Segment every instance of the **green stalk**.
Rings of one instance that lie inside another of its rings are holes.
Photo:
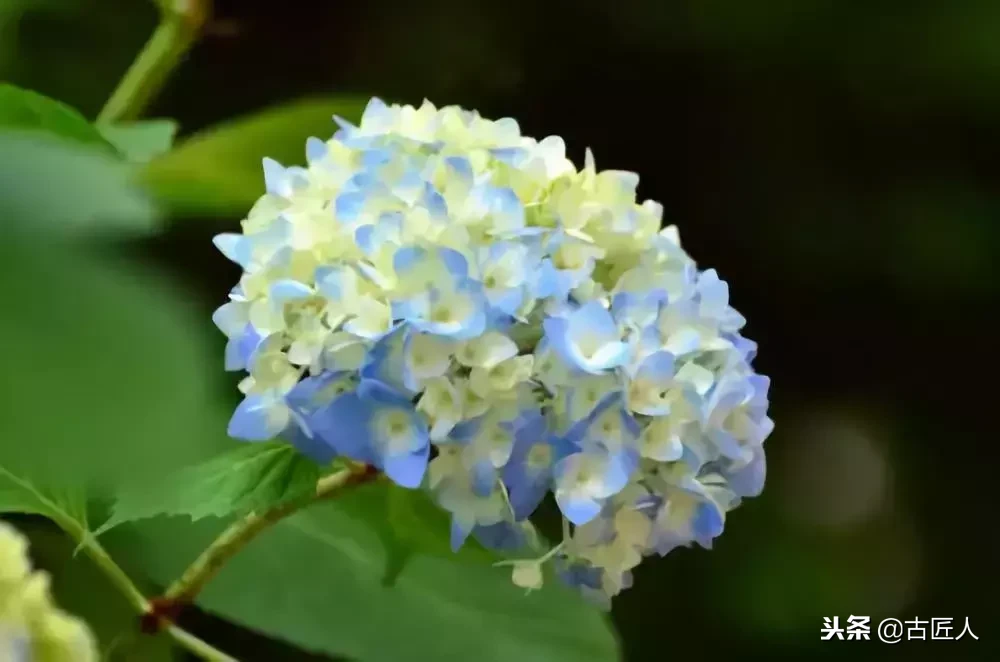
[[[150,603],[122,569],[111,557],[90,532],[74,519],[56,515],[54,520],[78,545],[132,605],[139,614],[148,614],[151,609]],[[172,626],[166,630],[176,643],[207,662],[237,662],[236,660],[195,636],[176,626]]]
[[[125,74],[97,117],[97,123],[109,123],[133,120],[140,116],[194,43],[209,14],[210,0],[158,0],[160,11],[160,21],[155,31]]]
[[[273,507],[258,513],[252,513],[238,520],[223,532],[189,567],[176,582],[170,586],[159,601],[162,607],[168,614],[175,612],[194,601],[203,588],[213,579],[226,564],[260,534],[281,521],[315,502],[333,497],[348,487],[375,480],[378,474],[373,467],[362,464],[353,464],[348,467],[319,480],[315,491],[303,498]]]

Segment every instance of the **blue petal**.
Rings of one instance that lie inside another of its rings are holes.
[[[486,419],[486,414],[473,419],[465,420],[460,422],[453,428],[448,437],[449,441],[461,444],[466,444],[472,440],[479,431],[483,423]]]
[[[702,273],[697,286],[700,295],[701,311],[705,316],[715,319],[721,318],[728,306],[729,294],[728,284],[719,278],[715,269],[709,269]]]
[[[229,423],[227,432],[230,437],[249,441],[264,441],[272,439],[285,428],[286,422],[277,417],[272,415],[275,407],[284,406],[279,401],[260,395],[248,395],[237,407]]]
[[[283,279],[275,281],[271,286],[269,293],[271,299],[277,302],[281,303],[298,300],[309,297],[313,294],[312,288],[305,284],[291,279]]]
[[[538,506],[543,499],[551,483],[552,466],[560,458],[557,450],[547,438],[547,421],[535,410],[526,414],[519,419],[515,436],[515,442],[508,462],[503,469],[503,481],[506,487],[515,519],[520,520],[527,518]],[[549,464],[543,467],[533,467],[528,464],[529,453],[539,443],[549,445],[551,456]]]
[[[600,568],[580,563],[575,563],[567,567],[562,568],[559,573],[560,577],[567,583],[572,586],[585,587],[597,590],[602,590],[603,586],[603,572]]]
[[[473,529],[472,534],[484,547],[496,551],[514,551],[526,547],[527,543],[526,537],[522,529],[513,522],[499,522],[491,525],[478,525]]]
[[[766,479],[766,461],[763,449],[758,447],[754,451],[754,457],[750,463],[735,471],[728,471],[724,472],[728,480],[730,489],[740,497],[756,497],[762,492]]]
[[[439,251],[439,255],[447,270],[457,279],[465,279],[468,274],[468,263],[464,255],[456,250],[442,247]]]
[[[491,494],[496,484],[497,471],[488,460],[479,460],[474,462],[470,470],[470,483],[473,491],[477,496],[486,497]]]
[[[326,465],[333,461],[337,455],[336,451],[317,436],[310,436],[303,431],[299,425],[292,423],[281,436],[301,453],[319,464]]]
[[[384,101],[377,97],[372,97],[367,104],[362,116],[361,121],[362,126],[374,124],[379,125],[391,121],[391,113]]]
[[[327,154],[329,150],[325,142],[315,137],[309,137],[306,142],[306,155],[307,161],[311,163],[323,159]]]
[[[314,434],[340,454],[364,463],[377,464],[377,457],[372,444],[370,422],[375,410],[371,403],[361,398],[355,393],[347,393],[339,397],[325,407],[316,412],[309,420]]]
[[[324,296],[332,301],[338,301],[343,300],[345,295],[344,288],[344,278],[345,271],[349,267],[331,267],[323,266],[317,268],[314,276],[317,290]]]
[[[214,311],[211,318],[213,322],[226,336],[231,338],[237,336],[243,332],[244,328],[248,321],[248,307],[244,302],[229,301],[218,308]]]
[[[768,405],[768,394],[770,386],[770,378],[762,375],[751,375],[746,379],[753,391],[753,395],[751,401],[751,406],[757,408],[766,409]]]
[[[447,204],[443,196],[433,188],[431,184],[427,183],[425,190],[423,201],[423,206],[427,208],[432,219],[439,221],[447,220],[448,216]]]
[[[457,552],[462,546],[470,534],[472,530],[461,525],[457,518],[453,517],[451,522],[450,533],[450,544],[453,552]]]
[[[569,295],[570,291],[574,288],[576,279],[573,272],[556,268],[549,259],[545,259],[540,264],[535,285],[536,289],[535,296],[539,298],[554,298],[560,300],[566,299]]]
[[[344,184],[344,191],[354,191],[366,195],[378,192],[385,192],[385,187],[379,175],[369,170],[364,170],[356,173]]]
[[[379,250],[385,242],[399,236],[402,228],[402,215],[397,212],[386,212],[381,214],[376,224],[368,224],[360,226],[355,233],[355,242],[364,253],[370,256]]]
[[[232,372],[237,371],[246,370],[247,366],[246,359],[242,354],[239,340],[235,338],[228,340],[224,352],[224,370]]]
[[[670,382],[674,375],[674,368],[675,364],[673,355],[665,351],[658,351],[647,357],[642,363],[637,373],[637,377],[648,380],[656,384],[666,384]]]
[[[445,163],[458,175],[467,183],[471,184],[474,176],[472,166],[468,159],[461,157],[452,156],[445,159]]]
[[[265,188],[267,193],[277,195],[286,195],[289,191],[288,178],[285,168],[275,160],[266,157],[262,160],[265,179]]]
[[[560,492],[556,492],[556,500],[559,507],[562,512],[569,521],[575,525],[580,526],[592,520],[600,514],[602,507],[597,501],[586,497],[580,497]]]
[[[606,472],[604,476],[604,483],[607,490],[614,494],[619,492],[626,486],[631,475],[638,468],[638,454],[629,448],[621,452],[613,454],[610,456]]]
[[[382,405],[386,405],[406,408],[410,408],[412,403],[407,396],[391,386],[376,379],[367,378],[363,378],[358,387],[357,392],[360,397]]]
[[[339,194],[336,198],[334,205],[336,218],[341,222],[352,223],[356,221],[358,217],[364,209],[367,197],[365,193],[356,191],[350,191]]]
[[[369,224],[360,226],[355,233],[355,242],[360,249],[367,255],[372,255],[375,251],[377,247],[375,244],[376,238],[376,229],[374,225]]]
[[[409,453],[393,456],[388,456],[383,459],[382,467],[387,476],[403,488],[416,488],[421,485],[428,463],[430,446],[426,443],[422,449]]]
[[[589,440],[592,425],[610,408],[615,407],[621,408],[622,396],[621,392],[611,392],[602,398],[590,413],[584,418],[573,424],[564,436],[565,440],[570,443],[578,446]],[[633,430],[630,425],[629,430]]]
[[[377,341],[367,354],[366,361],[360,372],[360,377],[368,379],[374,379],[391,386],[402,392],[409,392],[402,378],[405,369],[404,350],[405,338],[410,329],[402,325]]]
[[[401,274],[413,268],[418,260],[422,259],[426,254],[426,250],[420,247],[412,246],[405,246],[398,249],[393,256],[393,267],[397,274]]]
[[[567,364],[593,374],[597,374],[620,365],[628,358],[629,346],[620,340],[617,327],[610,313],[599,302],[591,301],[569,314],[563,322],[557,322],[558,318],[550,318],[543,323],[546,338]],[[594,337],[602,346],[593,357],[585,357],[578,351],[579,341],[584,334]]]
[[[618,330],[611,313],[595,300],[586,303],[569,316],[569,331],[572,335],[585,330],[593,333],[609,341],[618,339]]]
[[[665,289],[654,289],[640,293],[625,291],[616,293],[612,298],[612,304],[611,309],[614,316],[619,322],[634,321],[635,316],[650,317],[654,315],[669,298]]]
[[[402,200],[409,205],[413,205],[422,196],[426,194],[426,189],[427,183],[424,179],[419,171],[414,169],[409,169],[404,172],[393,185],[392,190],[394,195]]]
[[[709,437],[721,455],[734,460],[743,460],[747,452],[736,437],[730,433],[719,429],[714,429],[709,432]]]
[[[244,235],[232,233],[225,233],[214,236],[213,243],[222,254],[229,259],[242,267],[246,268],[249,263],[252,249],[251,243]]]
[[[344,135],[348,136],[357,131],[358,127],[338,115],[333,115],[332,119],[340,128]],[[341,133],[339,130],[337,134]]]
[[[493,308],[507,316],[512,315],[518,311],[524,302],[526,293],[524,287],[512,287],[498,290],[488,290],[486,294],[490,304]]]
[[[569,365],[574,365],[567,344],[568,321],[564,318],[558,317],[551,317],[543,320],[544,338],[554,351]]]
[[[710,548],[713,539],[723,533],[724,523],[722,512],[713,501],[704,501],[697,506],[691,525],[695,539],[705,548]]]
[[[476,189],[473,194],[474,198],[482,207],[485,212],[492,214],[496,217],[497,225],[506,229],[517,230],[524,226],[524,208],[516,193],[510,188],[485,185]]]
[[[326,389],[343,377],[344,373],[338,372],[325,371],[319,375],[305,378],[298,382],[286,396],[286,401],[293,410],[301,416],[308,417],[329,404],[336,396],[327,394]]]
[[[489,151],[494,158],[506,164],[517,167],[527,156],[528,152],[524,148],[516,147],[507,147],[503,148],[494,148]]]
[[[229,340],[225,350],[225,371],[245,370],[249,364],[250,358],[263,339],[253,326],[248,323],[241,335]]]
[[[551,470],[532,470],[522,459],[516,462],[512,459],[504,469],[504,480],[515,519],[520,521],[527,518],[535,511],[547,492],[551,482]]]
[[[506,215],[511,215],[520,216],[523,225],[523,216],[524,212],[522,203],[514,190],[508,187],[496,188],[492,193],[492,203],[498,211]]]
[[[393,155],[390,150],[383,148],[367,149],[362,152],[360,161],[361,167],[366,169],[377,168],[391,161]]]

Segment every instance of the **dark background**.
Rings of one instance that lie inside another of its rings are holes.
[[[997,650],[995,507],[996,381],[995,276],[1000,208],[1000,4],[994,0],[872,0],[868,2],[749,0],[566,2],[381,1],[377,2],[235,0],[219,3],[207,31],[147,114],[178,118],[184,135],[235,115],[303,96],[349,94],[477,108],[487,117],[514,116],[527,136],[563,135],[576,163],[589,145],[600,167],[633,170],[641,175],[640,195],[661,201],[693,257],[730,281],[733,303],[750,320],[746,334],[761,344],[756,367],[772,378],[772,416],[778,425],[766,446],[770,468],[765,493],[732,513],[714,551],[682,550],[642,565],[632,588],[615,601],[614,613],[628,660],[731,656],[986,659]],[[152,3],[90,0],[0,0],[0,77],[74,104],[92,118],[156,23]],[[240,219],[185,224],[148,249],[186,281],[208,315],[236,278],[211,247],[210,236]],[[900,617],[968,619],[980,641],[904,643],[818,641],[822,616]],[[199,634],[246,660],[307,659],[205,616],[190,621]]]

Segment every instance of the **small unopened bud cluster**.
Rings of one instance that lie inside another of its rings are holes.
[[[28,556],[28,544],[26,538],[9,526],[0,521],[0,659],[4,662],[97,662],[98,658],[95,642],[88,628],[82,621],[63,612],[54,603],[50,594],[50,579],[45,573],[33,571]]]

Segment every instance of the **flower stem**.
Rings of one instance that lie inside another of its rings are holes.
[[[171,626],[166,630],[174,640],[190,652],[209,662],[239,662],[234,658],[229,656],[213,647],[206,642],[186,631],[176,626]]]
[[[108,123],[136,119],[160,90],[173,70],[179,63],[196,39],[209,14],[210,0],[157,0],[160,10],[160,21],[155,31],[125,74],[97,117],[97,123]]]
[[[182,608],[193,601],[201,591],[233,557],[261,533],[280,521],[317,501],[331,496],[349,486],[368,482],[378,477],[378,472],[370,465],[354,464],[349,467],[318,480],[316,491],[304,498],[289,502],[259,513],[252,513],[228,527],[189,567],[176,582],[169,587],[163,597],[153,602],[158,605],[159,616],[169,621]]]
[[[111,557],[92,534],[79,522],[71,517],[60,516],[60,511],[54,511],[53,519],[78,545],[91,559],[140,614],[146,615],[151,609],[150,603],[122,569]],[[166,630],[176,643],[207,662],[236,662],[236,660],[190,633],[176,626],[172,626]]]

